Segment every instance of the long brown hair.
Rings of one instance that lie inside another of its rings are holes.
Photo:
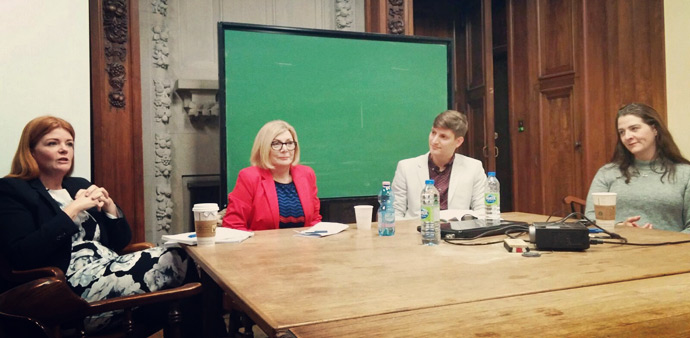
[[[36,178],[40,175],[40,170],[36,161],[31,153],[41,138],[55,129],[62,128],[69,132],[73,139],[75,138],[75,133],[72,125],[68,122],[60,118],[52,116],[41,116],[30,121],[24,128],[15,154],[12,162],[10,173],[5,177],[12,177],[27,180]],[[71,175],[74,167],[74,159],[72,160],[72,166],[66,176]]]
[[[680,151],[667,127],[656,110],[650,106],[640,103],[630,103],[618,110],[616,121],[622,116],[631,115],[641,118],[643,122],[651,127],[656,129],[657,133],[655,138],[656,150],[654,165],[660,165],[662,173],[661,180],[667,175],[669,179],[673,178],[676,170],[675,165],[681,163],[690,164],[688,160],[682,156]],[[634,155],[626,148],[619,135],[611,162],[617,164],[621,172],[626,178],[626,183],[630,183],[631,173],[630,167],[634,165],[635,159]]]

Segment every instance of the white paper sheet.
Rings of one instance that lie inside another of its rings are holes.
[[[254,233],[225,227],[216,227],[216,234],[215,243],[239,243],[254,235]],[[195,232],[189,232],[173,235],[163,235],[162,238],[166,246],[170,246],[176,243],[181,243],[191,245],[196,245],[197,243]]]
[[[313,226],[302,231],[297,231],[298,236],[317,237],[322,237],[336,234],[341,232],[350,227],[346,224],[333,222],[319,222]]]

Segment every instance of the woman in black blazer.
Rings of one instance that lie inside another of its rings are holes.
[[[23,130],[17,151],[13,160],[10,174],[0,180],[0,248],[14,269],[22,270],[50,266],[59,267],[64,273],[69,285],[75,293],[90,302],[110,298],[136,294],[182,285],[187,269],[187,255],[181,250],[158,247],[120,256],[116,252],[125,247],[131,240],[131,230],[121,211],[113,201],[106,189],[97,186],[82,178],[69,177],[73,169],[74,143],[74,130],[68,122],[57,117],[43,116],[30,121]],[[97,318],[91,317],[85,322],[87,331],[97,331],[117,321],[117,315],[110,314]]]

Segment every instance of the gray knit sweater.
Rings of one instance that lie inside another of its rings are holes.
[[[664,176],[663,182],[659,181],[662,175],[659,166],[655,166],[653,161],[649,162],[636,160],[634,166],[630,166],[632,174],[629,185],[625,183],[625,178],[621,173],[617,165],[609,163],[599,169],[593,180],[588,193],[585,215],[594,221],[594,212],[593,201],[591,196],[593,192],[617,192],[616,209],[616,222],[622,222],[633,216],[641,216],[638,225],[651,223],[655,229],[674,231],[680,231],[690,233],[690,165],[682,164],[676,165],[676,172],[674,178],[669,180],[669,175]]]

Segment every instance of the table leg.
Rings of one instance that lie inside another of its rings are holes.
[[[223,305],[222,307],[223,292],[213,279],[202,269],[200,269],[201,279],[203,287],[202,297],[203,305],[203,316],[202,323],[203,337],[227,337],[228,335],[226,326],[223,317]]]

